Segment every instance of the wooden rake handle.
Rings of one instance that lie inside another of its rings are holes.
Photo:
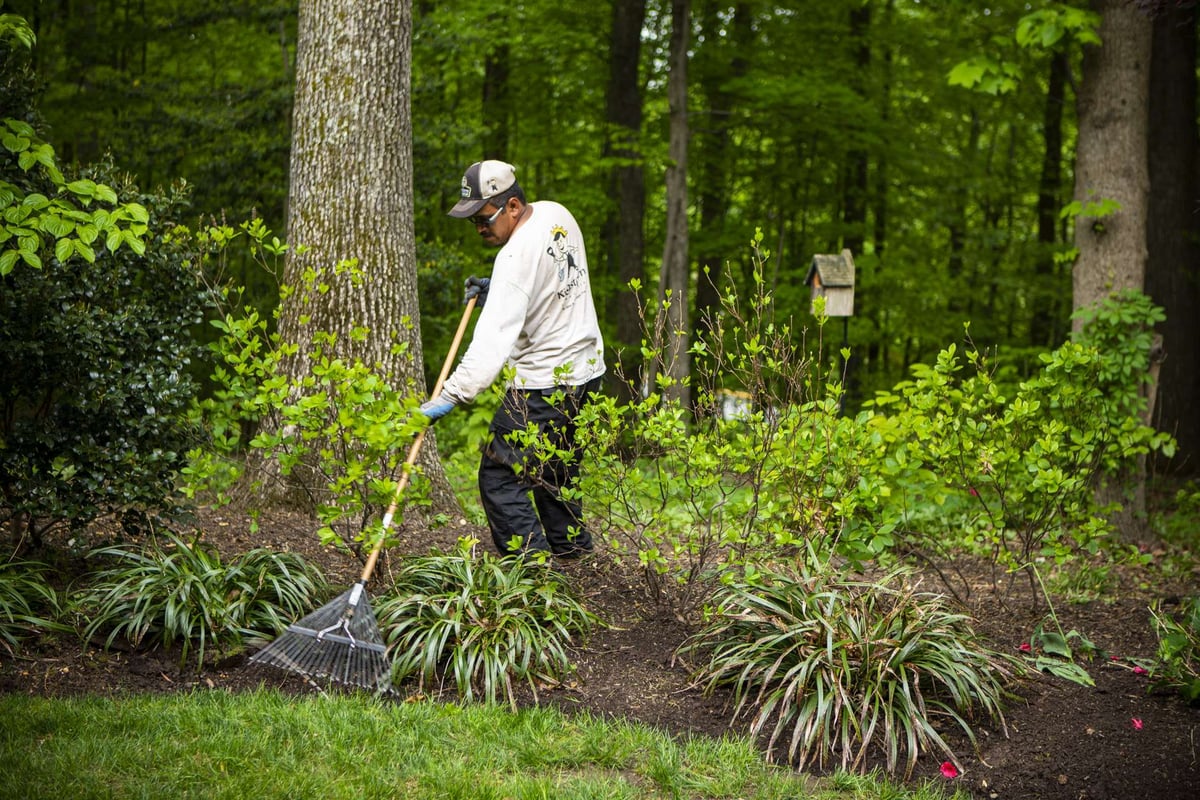
[[[418,433],[411,446],[395,492],[383,518],[383,532],[370,552],[359,582],[365,584],[372,574],[388,532],[405,490],[409,484],[412,468],[417,460],[426,434],[429,429],[428,425]],[[464,312],[439,375],[430,395],[431,399],[439,394],[450,371],[477,301],[477,297],[471,297],[467,302]]]

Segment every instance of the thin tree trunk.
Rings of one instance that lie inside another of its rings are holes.
[[[1054,256],[1055,247],[1058,243],[1059,219],[1061,208],[1063,123],[1068,62],[1065,52],[1057,51],[1050,56],[1048,87],[1042,126],[1044,147],[1037,206],[1039,252],[1035,264],[1030,333],[1030,344],[1035,347],[1046,348],[1056,346],[1065,333],[1065,325],[1056,321],[1067,316],[1058,299],[1058,293],[1054,291],[1058,269]]]
[[[616,290],[610,294],[609,313],[616,323],[616,344],[625,377],[637,376],[641,370],[640,346],[642,327],[637,297],[627,288],[632,280],[645,278],[645,246],[643,226],[645,206],[644,158],[641,145],[642,95],[639,69],[642,31],[646,14],[646,0],[614,0],[606,119],[610,126],[610,134],[605,143],[605,157],[614,163],[610,177],[610,195],[617,204],[606,223],[602,239],[607,245],[606,269],[617,278]],[[632,400],[633,388],[626,381],[612,386],[620,399]]]
[[[663,372],[673,380],[664,392],[665,397],[677,400],[686,406],[689,402],[689,392],[685,380],[690,371],[689,348],[688,274],[687,165],[689,125],[687,115],[687,55],[690,21],[690,0],[672,0],[672,28],[670,40],[668,91],[670,118],[669,161],[666,173],[666,192],[667,200],[666,233],[660,280],[660,307],[657,313],[666,313],[666,351],[663,355]]]

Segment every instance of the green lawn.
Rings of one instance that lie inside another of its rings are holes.
[[[750,743],[730,738],[677,740],[647,727],[537,709],[515,713],[484,705],[460,706],[429,702],[390,703],[362,696],[296,698],[264,691],[237,695],[216,692],[112,698],[49,699],[11,695],[0,697],[0,798],[67,800],[74,798],[322,798],[387,798],[489,800],[668,798],[738,798],[766,800],[880,798],[931,800],[945,796],[937,785],[908,789],[871,778],[841,776],[819,782],[785,769],[767,766]]]

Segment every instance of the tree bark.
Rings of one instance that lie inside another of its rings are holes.
[[[690,0],[672,0],[672,27],[670,41],[668,92],[670,118],[669,157],[666,173],[666,194],[667,200],[666,235],[660,278],[658,314],[666,313],[666,351],[663,355],[663,370],[673,381],[663,395],[688,406],[690,395],[685,380],[690,371],[689,346],[688,273],[687,165],[689,124],[687,116],[687,56],[690,22]]]
[[[1058,241],[1059,221],[1062,202],[1063,119],[1065,107],[1065,91],[1068,65],[1066,53],[1060,50],[1052,53],[1050,58],[1047,94],[1043,115],[1042,131],[1044,146],[1037,205],[1039,255],[1034,265],[1033,306],[1030,327],[1030,345],[1039,348],[1051,348],[1057,346],[1065,334],[1065,324],[1057,321],[1068,316],[1053,289],[1059,268],[1054,257]]]
[[[1102,219],[1084,215],[1076,219],[1075,241],[1079,254],[1073,270],[1073,303],[1075,310],[1094,304],[1116,290],[1128,288],[1143,289],[1148,255],[1146,236],[1149,183],[1147,151],[1148,102],[1151,48],[1151,20],[1125,0],[1093,0],[1092,9],[1102,15],[1099,33],[1102,44],[1085,48],[1082,79],[1078,99],[1078,137],[1074,199],[1084,204],[1114,199],[1122,208]],[[1076,319],[1073,329],[1078,330],[1082,323]]]
[[[1082,79],[1078,97],[1078,136],[1074,200],[1084,204],[1109,200],[1120,203],[1120,209],[1104,217],[1079,216],[1075,224],[1075,242],[1079,253],[1073,271],[1073,305],[1076,310],[1099,302],[1115,290],[1145,288],[1149,183],[1148,158],[1148,105],[1151,47],[1151,20],[1126,0],[1093,0],[1091,8],[1101,14],[1100,45],[1085,48]],[[1146,469],[1143,458],[1117,475],[1102,475],[1096,498],[1102,505],[1117,501],[1123,508],[1109,519],[1127,541],[1143,541],[1151,537],[1145,518]],[[1075,318],[1072,329],[1079,330],[1083,321]]]
[[[1177,454],[1170,465],[1173,470],[1192,476],[1200,472],[1200,370],[1200,275],[1200,182],[1197,177],[1198,164],[1196,45],[1197,26],[1196,9],[1170,6],[1155,17],[1150,81],[1149,206],[1147,293],[1165,310],[1166,320],[1160,327],[1166,354],[1160,373],[1159,404],[1154,417],[1157,428],[1172,433],[1178,441]]]
[[[311,373],[313,335],[326,331],[336,337],[331,354],[351,362],[359,359],[397,387],[410,386],[425,396],[412,207],[412,136],[410,104],[412,18],[410,0],[304,0],[300,2],[288,224],[289,253],[283,282],[298,289],[307,270],[321,271],[328,291],[295,292],[282,301],[279,330],[283,341],[299,346],[287,369],[294,380]],[[457,507],[429,436],[420,461],[432,483],[435,511]],[[336,274],[335,265],[346,259],[357,259],[365,279],[358,286],[347,271]],[[367,329],[367,336],[352,336],[355,329]],[[407,345],[406,355],[396,345]]]
[[[608,310],[616,325],[616,346],[624,375],[630,379],[641,372],[640,346],[642,327],[637,297],[627,288],[631,280],[644,278],[645,262],[645,241],[643,227],[645,208],[644,157],[641,144],[642,90],[639,70],[642,32],[646,14],[646,0],[614,0],[613,9],[606,119],[611,128],[604,147],[605,158],[613,164],[609,180],[611,196],[617,204],[606,223],[603,240],[607,245],[606,269],[617,278],[617,290],[610,295]],[[613,382],[612,389],[622,400],[632,399],[633,387],[623,381]]]

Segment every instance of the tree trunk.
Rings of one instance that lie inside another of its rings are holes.
[[[749,64],[747,56],[753,46],[753,13],[746,2],[734,4],[731,26],[731,41],[726,45],[721,32],[725,25],[725,5],[715,0],[704,2],[700,28],[705,38],[705,70],[696,76],[708,105],[702,134],[697,130],[694,164],[699,162],[697,200],[698,230],[704,238],[697,237],[698,280],[695,293],[694,328],[698,334],[709,331],[715,315],[720,312],[720,288],[724,261],[728,256],[728,239],[724,236],[730,190],[731,132],[737,96],[726,86],[745,77]]]
[[[616,275],[618,285],[609,300],[609,312],[616,324],[616,346],[624,374],[628,379],[640,374],[642,362],[640,352],[642,327],[637,297],[627,288],[631,280],[644,278],[645,245],[643,226],[645,207],[644,157],[641,146],[642,96],[639,69],[642,31],[646,14],[646,0],[614,0],[606,118],[611,128],[605,144],[605,158],[613,163],[610,179],[610,196],[615,200],[616,208],[606,223],[603,239],[607,245],[606,267],[610,275]],[[632,400],[633,388],[626,381],[611,385],[621,399]]]
[[[1200,370],[1200,268],[1200,183],[1197,179],[1198,160],[1197,147],[1196,8],[1168,7],[1154,21],[1149,104],[1150,126],[1149,167],[1151,191],[1149,201],[1147,292],[1167,313],[1161,328],[1167,357],[1161,367],[1158,395],[1160,403],[1154,418],[1157,427],[1175,435],[1179,445],[1171,467],[1190,476],[1200,473]]]
[[[1147,150],[1148,103],[1151,48],[1151,21],[1127,0],[1093,0],[1091,8],[1101,14],[1100,45],[1085,48],[1082,79],[1078,97],[1078,136],[1074,200],[1084,204],[1109,200],[1120,203],[1120,209],[1104,217],[1079,216],[1075,224],[1075,242],[1079,254],[1073,270],[1073,305],[1076,310],[1099,302],[1116,289],[1144,289],[1147,259],[1147,221],[1149,181]],[[1119,502],[1123,507],[1110,520],[1126,541],[1143,541],[1150,537],[1145,518],[1145,465],[1144,460],[1116,475],[1102,476],[1096,497],[1101,504]],[[1078,331],[1083,322],[1076,318],[1073,328]]]
[[[687,162],[689,123],[687,117],[687,56],[690,22],[690,0],[672,0],[672,28],[670,40],[668,95],[670,116],[669,159],[666,174],[667,213],[664,252],[660,277],[660,306],[656,313],[666,313],[666,337],[662,371],[673,380],[664,393],[665,397],[677,400],[685,406],[689,404],[689,392],[685,380],[690,371],[689,346],[688,275]]]
[[[1073,302],[1075,310],[1094,304],[1118,289],[1144,289],[1147,255],[1146,231],[1149,185],[1147,150],[1148,98],[1151,49],[1151,21],[1126,0],[1093,0],[1092,9],[1102,15],[1099,33],[1103,44],[1085,48],[1082,79],[1078,100],[1078,137],[1074,199],[1084,205],[1109,199],[1120,203],[1121,209],[1100,219],[1085,215],[1076,219],[1075,240],[1079,253],[1073,272]],[[1073,329],[1078,330],[1082,323],[1076,319]]]
[[[1066,52],[1056,51],[1051,54],[1049,69],[1048,86],[1042,126],[1044,149],[1037,204],[1038,236],[1039,250],[1035,264],[1030,333],[1030,345],[1037,348],[1051,348],[1057,346],[1065,333],[1064,324],[1057,321],[1067,316],[1058,299],[1058,293],[1054,291],[1058,269],[1055,259],[1055,249],[1058,242],[1059,218],[1062,205],[1062,167],[1063,119],[1065,107],[1065,90],[1068,66]]]
[[[285,270],[285,284],[300,289],[307,270],[321,271],[328,291],[294,292],[282,302],[279,330],[283,341],[299,346],[287,369],[294,380],[311,373],[313,336],[324,331],[336,336],[332,354],[348,361],[360,360],[397,387],[411,386],[424,396],[412,198],[412,139],[410,100],[412,18],[410,0],[304,0],[300,3],[287,239],[291,245]],[[457,507],[429,436],[420,462],[433,482],[434,511]],[[336,264],[356,258],[365,278],[356,286],[349,273],[334,274]],[[367,336],[352,336],[354,329],[367,329]],[[407,354],[398,353],[397,343],[408,346]]]

